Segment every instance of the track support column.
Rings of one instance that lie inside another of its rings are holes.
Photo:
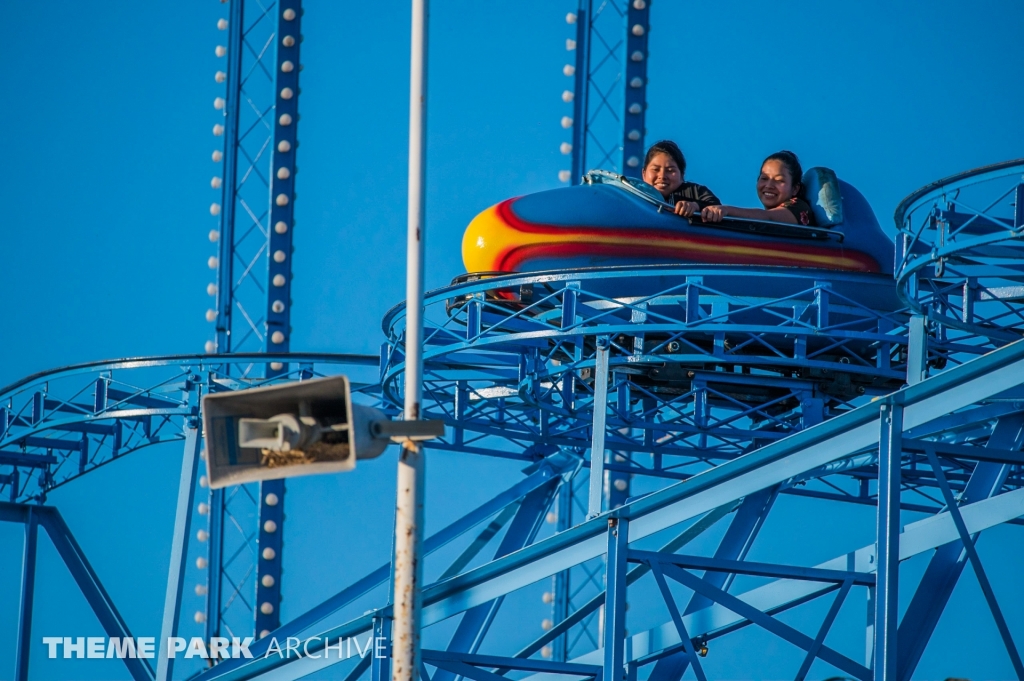
[[[927,319],[922,315],[912,315],[909,324],[907,372],[907,383],[911,386],[925,379],[927,356]]]
[[[880,423],[877,528],[876,559],[877,563],[874,620],[874,681],[896,681],[896,651],[898,616],[899,541],[900,523],[901,456],[902,450],[903,408],[900,404],[889,403],[880,405]]]
[[[172,549],[158,650],[156,681],[168,681],[172,678],[173,662],[167,655],[167,640],[177,634],[191,522],[201,439],[198,420],[188,419],[185,425],[185,443],[182,461],[172,543]]]
[[[373,651],[370,665],[371,671],[371,681],[388,681],[391,677],[391,657],[390,646],[392,623],[391,617],[376,617],[373,621]],[[378,657],[376,653],[377,644],[381,639],[385,642],[386,655]]]
[[[605,610],[605,623],[603,639],[604,657],[602,681],[625,681],[625,619],[627,586],[628,520],[624,518],[610,518],[608,523],[607,542],[608,549],[607,559]]]
[[[553,624],[558,625],[570,616],[571,571],[567,569],[556,574],[553,579]],[[578,471],[574,475],[564,477],[559,490],[556,503],[556,533],[572,528],[573,496],[573,482]],[[568,653],[569,641],[568,634],[562,634],[552,641],[552,656],[555,661],[564,662],[568,659]]]
[[[27,506],[25,521],[25,539],[23,553],[19,623],[15,665],[15,681],[28,681],[28,675],[31,646],[31,628],[33,604],[38,532],[38,523],[32,506]]]
[[[588,519],[601,514],[604,488],[605,436],[609,366],[610,339],[606,336],[597,337],[597,346],[594,379],[593,427],[591,454],[591,466],[589,488]]]

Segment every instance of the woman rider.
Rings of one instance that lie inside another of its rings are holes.
[[[716,206],[720,204],[719,200],[706,186],[684,181],[686,162],[682,152],[674,142],[666,140],[655,143],[647,152],[642,171],[642,179],[660,192],[667,203],[673,204],[675,214],[688,217],[709,206]]]
[[[796,155],[789,151],[781,151],[771,155],[763,162],[756,186],[757,194],[764,208],[744,208],[726,205],[714,205],[702,210],[701,215],[703,222],[719,222],[724,217],[770,221],[806,225],[815,225],[814,215],[809,204],[802,198],[803,186],[801,182],[802,168]]]

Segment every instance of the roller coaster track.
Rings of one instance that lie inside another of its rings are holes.
[[[857,679],[910,679],[964,567],[971,562],[1013,668],[1022,673],[1013,635],[975,543],[978,533],[997,524],[1020,524],[1024,428],[1024,346],[1012,341],[1023,327],[1014,288],[1023,284],[1014,258],[1020,243],[1020,161],[958,176],[918,191],[900,206],[896,285],[863,275],[724,267],[616,268],[510,275],[458,283],[427,295],[425,404],[449,429],[437,448],[523,460],[524,478],[426,540],[429,561],[442,546],[463,542],[457,557],[424,592],[426,627],[462,616],[445,650],[424,650],[425,672],[434,681],[461,677],[489,681],[515,670],[539,677],[626,678],[678,679],[689,667],[703,679],[707,643],[755,624],[804,651],[795,678],[804,678],[816,658]],[[402,397],[403,311],[399,305],[383,319],[388,342],[382,357],[322,354],[182,356],[98,362],[34,375],[2,390],[1,443],[6,520],[30,522],[22,511],[45,502],[49,491],[143,447],[181,440],[198,456],[197,421],[200,394],[343,372],[357,375],[359,398],[395,413]],[[201,679],[294,678],[340,663],[348,679],[387,677],[387,660],[314,658],[328,640],[387,632],[390,605],[347,620],[345,608],[389,578],[384,564],[255,645],[253,660],[226,660],[199,675]],[[875,542],[821,564],[752,562],[746,557],[779,495],[879,507]],[[578,606],[555,614],[547,628],[524,645],[489,630],[504,600],[545,578],[557,589],[575,588]],[[859,661],[822,642],[855,588],[872,594],[871,645]],[[898,627],[893,618],[899,561],[930,552],[929,564]],[[626,597],[644,583],[653,585],[671,620],[627,626]],[[776,616],[823,597],[832,600],[816,631],[806,633]],[[725,524],[724,537],[711,555],[681,554],[686,545],[717,524]],[[313,637],[304,656],[260,655],[280,636]],[[616,498],[614,481],[636,476],[658,481],[653,492],[637,498]],[[197,545],[180,538],[178,592]],[[772,580],[750,591],[730,591],[738,575],[758,575]],[[571,509],[573,487],[590,487],[590,507]],[[193,476],[184,514],[203,513]],[[929,515],[900,529],[899,509]],[[990,192],[983,204],[966,201],[968,188]],[[554,515],[558,531],[548,537],[539,527]],[[683,603],[668,586],[670,579],[688,595]],[[921,380],[904,382],[917,360]],[[150,678],[140,665],[134,678]]]

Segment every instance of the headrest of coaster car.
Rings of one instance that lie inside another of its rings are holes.
[[[835,226],[843,223],[843,208],[839,182],[835,173],[830,169],[822,167],[814,167],[805,172],[802,179],[807,200],[811,207],[819,226]]]

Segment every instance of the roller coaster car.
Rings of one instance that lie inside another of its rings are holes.
[[[704,223],[698,218],[688,219],[675,215],[657,190],[642,181],[602,171],[589,171],[581,185],[546,191],[506,200],[482,212],[469,224],[462,241],[463,261],[469,273],[525,272],[615,265],[686,264],[744,265],[794,267],[870,273],[893,274],[893,242],[882,231],[868,203],[858,191],[826,168],[811,168],[802,178],[819,227],[810,227],[781,223],[726,218],[720,223]]]
[[[542,277],[527,283],[509,285],[511,273],[600,269],[608,276],[587,279],[588,305],[601,304],[597,297],[620,300],[655,295],[646,308],[666,319],[680,317],[682,308],[678,303],[685,277],[674,265],[697,265],[703,285],[729,295],[781,298],[801,293],[812,281],[828,280],[833,291],[872,310],[891,311],[899,308],[892,277],[893,244],[880,227],[868,203],[858,191],[826,168],[812,168],[802,178],[819,226],[733,219],[709,224],[675,215],[657,190],[644,182],[601,171],[590,171],[581,185],[510,199],[488,209],[472,220],[463,237],[463,257],[468,273],[456,278],[453,284],[499,278],[484,294],[488,305],[547,317],[549,323],[558,321],[549,314],[559,305],[558,282],[547,284]],[[705,332],[686,333],[687,352],[658,345],[671,339],[648,333],[643,343],[651,355],[667,355],[665,363],[635,366],[636,380],[656,390],[670,393],[689,390],[694,373],[714,370],[699,357],[712,357],[713,338]],[[756,357],[758,345],[753,344],[748,362],[780,377],[812,379],[823,393],[843,399],[870,392],[891,390],[898,385],[858,373],[787,366],[769,367]],[[874,366],[876,348],[847,341],[844,350],[856,364]],[[742,318],[745,324],[774,326],[778,319],[758,305]],[[456,316],[468,297],[459,295],[448,300],[448,314]],[[811,338],[807,352],[821,353],[829,340]],[[746,336],[738,332],[734,339],[727,333],[724,343],[745,346]],[[607,320],[624,315],[628,324],[629,308],[608,311]],[[787,275],[775,277],[755,276],[766,270]],[[750,387],[722,387],[725,395]],[[826,364],[842,362],[840,358],[817,357]],[[841,323],[842,311],[833,310],[833,323]],[[779,397],[769,390],[761,399],[772,401]],[[672,355],[690,355],[686,360],[673,361]],[[620,346],[632,345],[631,339],[622,338]],[[644,276],[635,276],[637,267],[645,269]],[[608,272],[621,267],[622,277]],[[791,408],[783,399],[778,408]],[[737,355],[738,367],[746,359]]]

